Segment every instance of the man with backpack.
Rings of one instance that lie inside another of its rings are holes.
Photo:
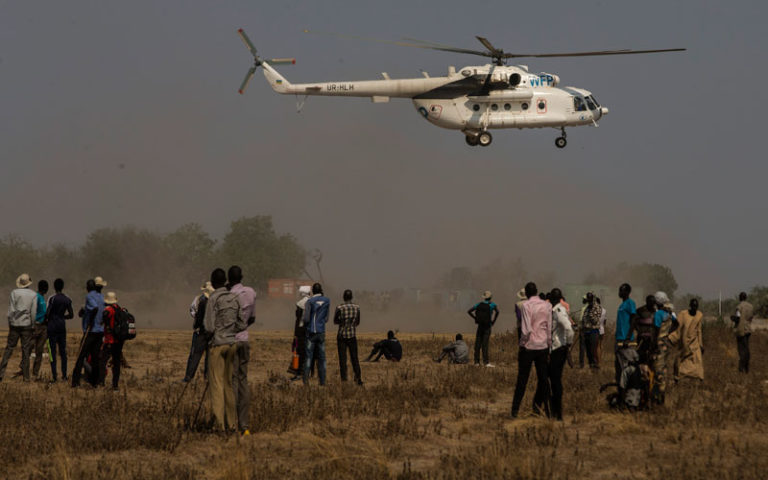
[[[208,396],[216,426],[220,430],[235,430],[237,426],[237,415],[233,382],[234,364],[236,353],[236,334],[246,329],[246,319],[242,317],[242,311],[236,294],[226,289],[227,277],[223,269],[217,268],[211,274],[211,283],[214,291],[208,299],[204,321],[205,330],[212,333],[210,344],[208,386]]]
[[[492,327],[495,323],[500,313],[496,304],[491,301],[493,294],[489,291],[483,292],[483,300],[468,310],[468,315],[473,318],[477,326],[474,350],[474,361],[475,365],[479,365],[480,357],[480,351],[482,348],[483,358],[483,364],[487,367],[493,367],[489,359],[489,343]]]
[[[106,377],[108,359],[112,358],[112,390],[118,390],[118,385],[121,368],[122,351],[124,343],[127,338],[128,319],[126,317],[126,313],[118,303],[115,292],[108,292],[104,298],[105,308],[103,314],[104,337],[99,367],[100,375],[100,383],[103,383]]]

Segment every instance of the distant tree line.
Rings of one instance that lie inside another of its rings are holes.
[[[37,248],[18,235],[8,235],[0,240],[0,273],[4,286],[12,287],[13,282],[20,273],[27,272],[36,280],[44,278],[50,282],[58,276],[68,280],[70,286],[82,284],[88,278],[99,274],[121,290],[136,291],[152,289],[166,290],[197,287],[208,278],[212,269],[218,266],[225,268],[236,263],[242,267],[249,284],[264,290],[268,279],[278,277],[293,277],[302,273],[305,263],[305,250],[292,235],[275,233],[271,216],[242,217],[232,222],[228,231],[221,240],[216,240],[197,223],[188,223],[165,235],[132,226],[98,229],[89,234],[82,245],[73,247],[59,243]]]

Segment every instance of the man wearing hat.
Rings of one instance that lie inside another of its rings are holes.
[[[82,327],[85,337],[72,374],[72,387],[79,387],[82,368],[85,359],[90,355],[90,362],[91,368],[88,380],[93,387],[99,383],[99,356],[104,335],[103,320],[103,313],[105,306],[104,299],[100,290],[108,284],[103,278],[97,276],[93,279],[89,279],[86,284],[87,293],[83,310]]]
[[[3,379],[8,362],[20,338],[21,339],[22,355],[22,360],[21,364],[24,381],[30,381],[29,361],[32,345],[33,324],[37,314],[37,294],[29,288],[33,282],[29,275],[25,273],[16,278],[16,288],[10,293],[10,302],[8,313],[9,330],[6,348],[0,366],[0,382]]]
[[[103,384],[106,375],[108,359],[112,357],[112,389],[117,391],[121,367],[122,352],[124,341],[115,337],[115,330],[116,312],[122,308],[118,304],[117,296],[115,292],[108,292],[104,298],[105,307],[103,313],[103,323],[104,327],[103,348],[99,364],[100,379]]]
[[[485,291],[482,296],[483,300],[472,307],[468,311],[469,316],[473,318],[477,326],[476,336],[474,348],[474,361],[475,365],[479,365],[480,357],[480,351],[482,348],[483,358],[483,362],[486,367],[493,367],[489,360],[489,341],[491,333],[491,328],[495,323],[500,312],[496,304],[491,301],[493,294],[489,291]]]
[[[206,281],[200,289],[201,293],[195,298],[190,306],[189,312],[193,320],[193,337],[187,364],[186,372],[182,382],[188,382],[193,379],[204,352],[206,356],[204,366],[207,375],[208,363],[208,347],[209,337],[204,327],[204,320],[207,302],[214,289],[210,281]]]

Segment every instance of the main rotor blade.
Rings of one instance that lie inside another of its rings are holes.
[[[265,60],[270,64],[295,64],[297,59],[293,58],[273,58],[275,59]]]
[[[258,58],[257,55],[257,51],[255,47],[247,35],[241,27],[239,30],[238,28],[238,34],[246,46],[254,57],[254,58]]]
[[[499,53],[498,49],[495,48],[486,38],[478,36],[476,36],[476,39],[482,43],[491,53]]]
[[[571,57],[594,56],[619,55],[637,54],[656,53],[667,52],[686,51],[686,48],[675,48],[671,49],[641,50],[633,50],[629,49],[600,51],[561,53],[528,54],[504,53],[503,58],[514,58],[535,57],[539,58],[554,57]]]
[[[435,44],[431,42],[424,42],[420,40],[410,39],[404,39],[410,41],[393,41],[353,35],[311,31],[304,29],[304,33],[327,36],[344,39],[360,40],[381,43],[391,44],[400,46],[436,50],[484,56],[493,56],[487,52],[474,50],[457,48],[439,44]]]
[[[256,70],[256,66],[250,68],[245,77],[239,88],[238,92],[242,95],[245,91],[250,81],[253,77]]]

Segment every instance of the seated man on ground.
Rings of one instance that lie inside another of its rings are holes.
[[[449,358],[449,363],[454,364],[465,364],[469,363],[469,350],[467,344],[463,341],[463,337],[461,333],[458,333],[455,338],[455,341],[442,348],[442,352],[435,362],[440,363],[447,355]]]
[[[374,344],[373,349],[369,356],[365,361],[368,362],[373,361],[375,362],[379,360],[382,355],[388,360],[395,361],[400,361],[402,357],[402,346],[395,336],[394,332],[390,330],[387,335],[387,339],[378,342]],[[377,355],[375,359],[371,360],[375,355]]]

